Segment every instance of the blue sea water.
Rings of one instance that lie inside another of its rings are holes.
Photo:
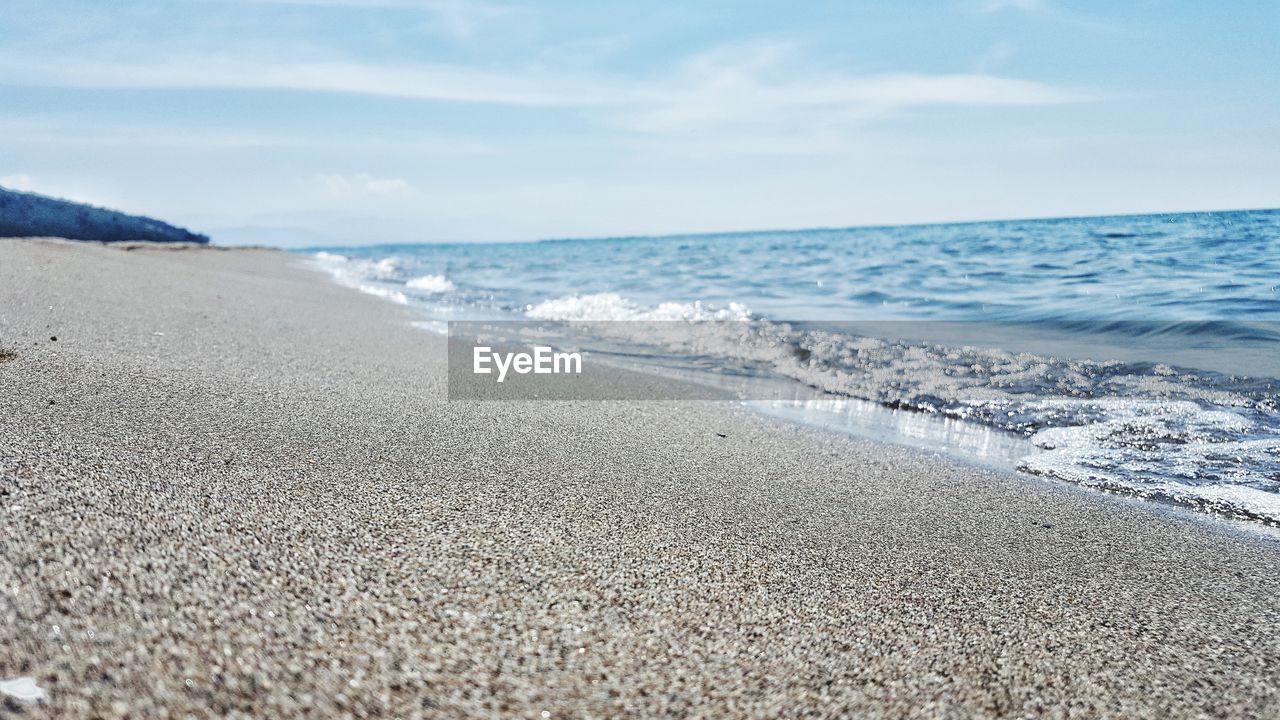
[[[822,394],[799,409],[773,408],[776,413],[832,425],[868,428],[867,408],[888,408],[899,426],[903,415],[960,424],[962,436],[975,427],[1026,450],[1012,464],[1031,474],[1280,525],[1280,314],[1280,210],[1201,213],[494,244],[418,244],[308,250],[314,261],[347,285],[419,308],[426,328],[454,320],[638,321],[738,321],[717,345],[699,344],[697,367],[785,378]],[[650,342],[639,329],[629,347]],[[679,347],[664,347],[662,357],[678,357]]]

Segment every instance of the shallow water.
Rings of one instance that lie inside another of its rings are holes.
[[[824,394],[784,412],[809,423],[846,426],[919,444],[1031,451],[1013,463],[1029,473],[1280,525],[1280,279],[1280,210],[1191,214],[487,245],[435,244],[329,249],[311,255],[340,281],[422,311],[422,327],[439,330],[452,320],[629,321],[594,325],[599,349],[634,356],[646,347],[674,369],[794,381]],[[877,414],[847,400],[945,420],[942,425],[891,419],[870,430]],[[654,322],[724,321],[696,338],[654,330]],[[936,438],[907,437],[941,427]]]

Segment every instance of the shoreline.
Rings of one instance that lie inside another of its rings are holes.
[[[633,374],[628,378],[642,386],[651,386],[655,378],[684,388],[691,397],[745,406],[752,414],[796,427],[867,442],[882,443],[973,468],[1003,472],[1032,483],[1047,483],[1081,493],[1084,498],[1110,498],[1182,517],[1200,518],[1212,526],[1237,530],[1261,538],[1280,538],[1280,526],[1272,520],[1248,515],[1235,515],[1208,509],[1196,503],[1143,495],[1131,489],[1076,483],[1024,469],[1020,463],[1044,451],[1025,437],[970,421],[895,408],[859,398],[828,395],[793,378],[724,378],[605,352],[603,362],[613,369]],[[315,259],[315,248],[284,250],[298,259],[300,266],[319,273],[328,281],[391,305],[418,309],[413,302],[390,295],[384,288],[359,284]],[[774,388],[775,396],[785,397],[787,388],[794,388],[796,396],[811,395],[809,400],[773,400],[733,398],[752,382]],[[412,328],[448,338],[446,322],[419,318],[408,323]],[[832,405],[853,407],[853,412],[813,411],[811,405]],[[962,322],[933,321],[933,325],[966,325]],[[668,398],[670,390],[658,390],[655,395]],[[902,321],[887,321],[874,324],[902,325]]]
[[[0,346],[15,353],[0,369],[0,481],[6,494],[0,514],[0,590],[7,604],[0,680],[33,676],[49,697],[27,711],[72,716],[198,712],[396,716],[607,716],[625,713],[773,716],[783,712],[868,715],[1187,714],[1264,717],[1280,710],[1280,542],[1131,501],[964,465],[893,446],[790,427],[743,409],[701,403],[450,403],[445,400],[444,340],[425,332],[405,332],[411,311],[337,285],[284,252],[229,249],[159,252],[42,241],[0,240]]]
[[[1164,499],[1145,497],[1126,491],[1078,484],[1022,470],[1006,458],[981,458],[967,451],[950,449],[932,449],[922,443],[909,442],[910,438],[887,438],[893,431],[882,427],[847,429],[831,423],[821,423],[791,418],[790,407],[781,412],[752,408],[752,412],[775,420],[780,423],[833,436],[850,438],[854,441],[889,445],[928,459],[933,459],[978,471],[1000,473],[1033,486],[1051,485],[1055,490],[1076,494],[1082,502],[1113,502],[1120,512],[1133,509],[1172,519],[1204,523],[1207,528],[1233,533],[1265,543],[1280,543],[1280,526],[1248,517],[1239,517],[1200,509],[1194,505],[1174,503]],[[980,426],[969,428],[994,433],[999,432]],[[882,409],[887,414],[911,412]],[[865,401],[856,401],[861,404],[872,404]]]
[[[1057,340],[1030,321],[787,321],[750,314],[741,304],[717,331],[640,319],[623,331],[591,314],[629,308],[617,294],[571,294],[487,318],[454,320],[455,307],[431,303],[456,289],[442,274],[406,281],[395,274],[402,259],[392,254],[375,260],[295,250],[304,266],[321,272],[340,285],[421,313],[411,326],[440,335],[457,338],[506,336],[513,343],[526,333],[542,342],[553,336],[562,348],[585,348],[597,361],[620,371],[641,373],[615,385],[646,390],[622,393],[582,383],[539,382],[527,390],[484,388],[461,371],[451,375],[450,387],[500,400],[546,398],[621,401],[690,398],[738,400],[764,416],[869,440],[939,452],[954,458],[1137,500],[1162,503],[1192,513],[1280,529],[1280,508],[1275,493],[1254,485],[1272,483],[1262,468],[1270,462],[1261,451],[1224,462],[1232,445],[1220,437],[1204,442],[1223,426],[1237,426],[1236,445],[1265,438],[1274,421],[1263,410],[1257,427],[1247,414],[1273,405],[1274,398],[1257,396],[1263,382],[1280,375],[1270,352],[1238,339],[1227,347],[1178,352],[1165,335],[1177,328],[1203,334],[1205,323],[1100,321],[1048,322],[1071,328],[1072,337]],[[1025,382],[1025,375],[1043,374],[1040,399],[1074,422],[1037,407],[1035,390],[1022,389],[1005,398],[1005,413],[989,395],[976,401],[933,379],[934,392],[883,393],[884,389],[944,375],[964,375],[986,362],[1024,368],[978,385],[984,389]],[[854,377],[876,373],[876,360],[862,362],[863,341],[900,348],[930,347],[952,356],[949,364],[903,366],[907,381],[887,375],[861,385]],[[1111,367],[1138,367],[1138,375],[1112,378],[1122,386],[1146,384],[1149,393],[1127,394],[1113,385],[1097,394],[1081,393],[1079,388],[1049,387],[1049,363],[1063,376],[1078,375],[1080,365],[1101,376]],[[720,319],[723,309],[674,301],[671,307],[692,308],[697,320]],[[1124,332],[1147,337],[1138,346],[1122,350],[1113,343]],[[1204,482],[1204,478],[1229,476],[1245,466],[1252,481]],[[430,280],[428,296],[413,295],[414,280]],[[833,352],[823,333],[845,339],[845,347]],[[1258,322],[1251,340],[1276,339]],[[574,314],[584,304],[597,306],[583,318]],[[1188,384],[1170,393],[1168,377]],[[458,355],[449,364],[461,368],[472,362]],[[794,357],[820,356],[815,367]],[[953,362],[961,353],[975,356],[965,364]],[[793,326],[817,337],[794,336]],[[857,360],[840,357],[851,350]],[[715,371],[705,365],[723,362]]]

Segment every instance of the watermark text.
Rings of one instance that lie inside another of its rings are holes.
[[[582,374],[582,361],[581,354],[576,352],[558,352],[547,346],[534,346],[531,352],[499,352],[488,346],[474,346],[473,351],[473,374],[490,374],[496,371],[498,383],[502,383],[510,371],[520,374]]]

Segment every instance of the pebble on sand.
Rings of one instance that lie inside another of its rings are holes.
[[[45,689],[40,687],[32,677],[19,677],[11,680],[0,680],[0,695],[5,695],[23,702],[34,703],[44,701],[47,697]]]

